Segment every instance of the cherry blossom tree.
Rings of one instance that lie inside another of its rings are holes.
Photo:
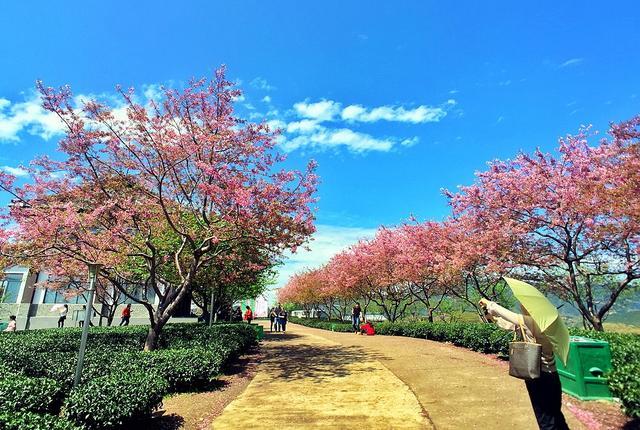
[[[638,152],[638,119],[612,126],[609,139],[604,139],[596,146],[589,146],[589,130],[560,140],[559,157],[537,151],[533,155],[521,154],[512,160],[491,162],[489,170],[478,174],[476,184],[462,188],[458,194],[448,194],[455,215],[466,218],[486,239],[483,243],[490,244],[493,237],[499,242],[506,237],[514,238],[507,252],[488,253],[493,261],[507,261],[522,268],[524,275],[575,306],[589,325],[597,330],[603,330],[603,321],[622,293],[637,288],[640,275],[639,234],[637,213],[638,189],[637,160],[632,156]]]
[[[184,300],[189,298],[200,270],[233,252],[237,243],[249,244],[273,256],[302,245],[314,230],[312,205],[316,186],[315,165],[312,161],[305,172],[275,169],[283,159],[274,148],[276,135],[264,124],[247,123],[233,115],[233,99],[241,94],[225,77],[224,69],[219,69],[212,80],[194,80],[184,90],[164,89],[161,100],[140,101],[133,90],[119,90],[123,105],[115,107],[93,100],[86,101],[78,109],[68,86],[57,90],[38,84],[45,109],[56,114],[66,127],[66,135],[58,144],[64,159],[37,158],[30,165],[31,182],[15,187],[11,175],[0,174],[0,187],[17,201],[3,217],[4,226],[0,231],[0,243],[4,254],[16,257],[15,248],[20,247],[19,257],[46,267],[60,267],[69,259],[86,264],[101,264],[100,276],[116,284],[139,283],[152,290],[159,299],[158,307],[147,307],[152,322],[145,345],[146,350],[154,349],[160,331]]]
[[[451,250],[452,246],[446,224],[434,222],[427,222],[422,224],[406,225],[388,233],[393,237],[389,239],[398,244],[399,251],[395,254],[394,271],[394,277],[407,284],[409,293],[426,308],[428,321],[433,322],[435,313],[447,296],[453,279],[452,272],[453,266],[451,256]]]

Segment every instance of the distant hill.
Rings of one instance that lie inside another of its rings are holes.
[[[636,326],[640,326],[640,310],[632,310],[628,311],[618,312],[610,315],[606,320],[606,322],[613,323],[617,323]]]

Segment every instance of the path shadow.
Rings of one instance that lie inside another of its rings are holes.
[[[271,344],[265,350],[265,358],[263,362],[267,367],[268,371],[278,378],[286,380],[297,380],[304,379],[319,383],[329,379],[348,376],[353,373],[352,365],[376,358],[373,355],[358,347],[346,348],[342,346],[329,345],[325,346],[300,344],[288,345]],[[373,366],[358,367],[357,372],[376,371]]]
[[[243,353],[243,355],[228,363],[223,370],[223,374],[229,376],[235,375],[246,376],[252,373],[255,369],[257,362],[262,360],[263,355],[259,346],[255,346]]]
[[[285,340],[298,339],[304,337],[300,335],[295,333],[289,332],[268,332],[268,331],[264,333],[265,337],[264,338],[265,341],[281,341]]]
[[[151,419],[131,423],[122,427],[123,430],[137,430],[143,428],[149,430],[178,430],[183,428],[185,421],[182,416],[175,414],[169,414],[165,415],[165,410],[159,410],[152,415]]]

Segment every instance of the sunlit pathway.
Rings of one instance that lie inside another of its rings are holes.
[[[256,376],[243,393],[226,407],[224,411],[213,423],[213,428],[217,430],[247,428],[284,428],[307,429],[325,428],[340,429],[354,428],[363,429],[433,429],[415,396],[405,384],[376,359],[376,354],[357,346],[347,347],[312,333],[310,329],[292,325],[286,334],[268,334],[262,346],[266,358],[259,365]]]
[[[438,430],[449,429],[503,429],[534,430],[538,428],[523,381],[508,376],[507,363],[490,356],[447,344],[428,340],[395,336],[359,336],[349,333],[338,333],[292,325],[293,332],[320,336],[324,339],[339,343],[346,349],[359,348],[373,356],[410,388],[428,415],[430,421]],[[577,430],[584,428],[564,406],[564,412],[571,429]],[[368,391],[376,390],[375,385],[369,385]]]

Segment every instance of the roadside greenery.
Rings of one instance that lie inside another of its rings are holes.
[[[256,342],[256,329],[246,324],[217,324],[211,327],[197,324],[177,324],[166,327],[159,340],[160,349],[148,352],[142,350],[147,334],[147,327],[139,326],[116,328],[91,328],[81,385],[72,389],[81,329],[25,331],[0,335],[0,397],[0,428],[28,430],[45,429],[74,429],[78,426],[87,429],[115,429],[145,419],[161,405],[163,396],[168,393],[203,390],[211,386],[227,364]]]

